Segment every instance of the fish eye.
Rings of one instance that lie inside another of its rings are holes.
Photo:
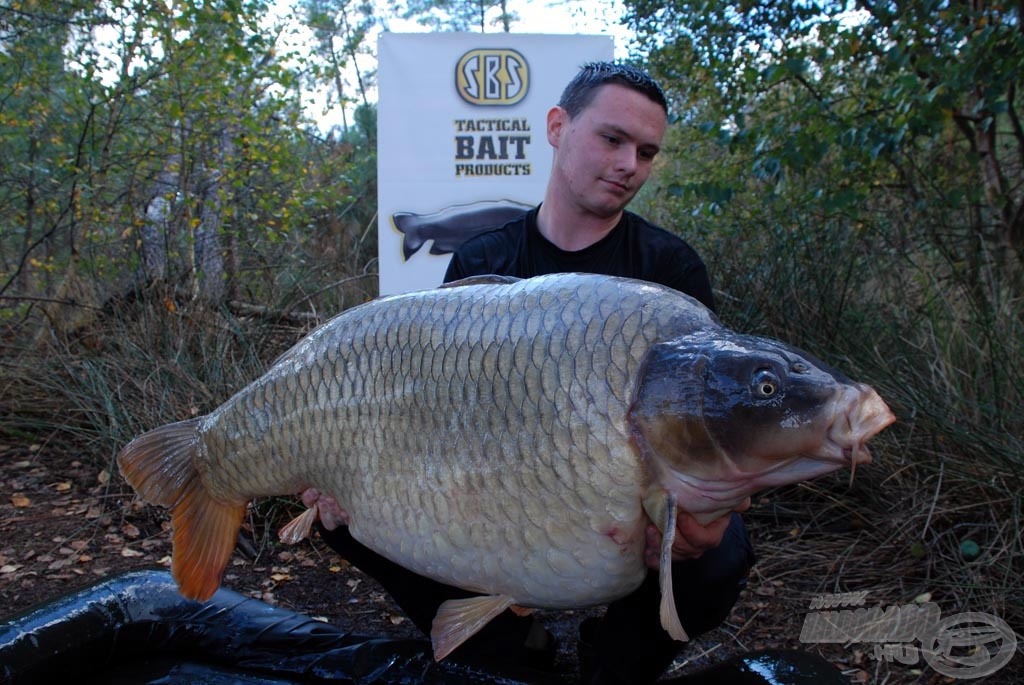
[[[752,391],[756,397],[764,399],[771,398],[778,392],[780,383],[778,378],[774,373],[769,370],[762,369],[755,374],[752,384]]]

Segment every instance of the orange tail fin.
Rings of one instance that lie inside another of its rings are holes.
[[[234,548],[247,503],[227,503],[216,500],[205,489],[195,463],[198,447],[198,418],[164,426],[139,436],[122,449],[116,458],[122,475],[144,500],[171,508],[173,532],[172,575],[177,582],[182,595],[191,599],[206,600],[216,591]]]

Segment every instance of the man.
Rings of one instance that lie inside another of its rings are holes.
[[[661,89],[645,72],[608,62],[584,65],[547,116],[547,136],[555,157],[543,204],[504,226],[471,239],[455,252],[445,277],[446,282],[473,275],[500,274],[522,277],[574,271],[640,278],[681,290],[713,308],[713,297],[706,269],[696,252],[681,239],[624,210],[648,177],[667,127],[667,104]],[[661,536],[652,523],[647,529],[645,561],[652,570],[638,591],[610,605],[604,617],[581,625],[581,661],[585,683],[654,683],[684,646],[667,635],[660,625],[657,570]],[[673,551],[673,583],[681,623],[691,638],[719,625],[736,601],[754,557],[741,520],[736,513],[701,527],[689,514],[680,513]],[[323,538],[356,566],[379,581],[419,628],[429,634],[431,621],[442,601],[473,594],[422,578],[363,547],[320,506]],[[554,654],[550,637],[538,622],[506,612],[453,653],[452,657],[475,655],[519,665],[548,666]],[[311,505],[318,495],[312,491],[303,497]]]
[[[547,115],[547,137],[554,150],[553,165],[543,203],[520,219],[470,240],[454,253],[444,281],[493,272],[523,278],[550,273],[576,271],[631,277],[660,283],[687,293],[713,309],[714,302],[706,268],[694,250],[681,239],[623,210],[649,177],[667,125],[667,105],[660,87],[644,72],[607,62],[586,65],[564,91],[559,102]]]

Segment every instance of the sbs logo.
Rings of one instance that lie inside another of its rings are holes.
[[[517,51],[510,49],[474,49],[464,54],[458,62],[455,75],[456,87],[459,95],[467,102],[474,105],[491,105],[506,106],[515,104],[525,97],[529,86],[529,69],[525,58]]]

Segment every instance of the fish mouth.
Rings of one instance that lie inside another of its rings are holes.
[[[825,448],[820,455],[808,455],[814,458],[828,459],[834,454],[842,464],[848,463],[853,467],[862,463],[870,463],[872,459],[870,452],[865,443],[897,419],[891,410],[874,389],[862,384],[852,386],[846,387],[838,401],[839,408],[829,429]]]

